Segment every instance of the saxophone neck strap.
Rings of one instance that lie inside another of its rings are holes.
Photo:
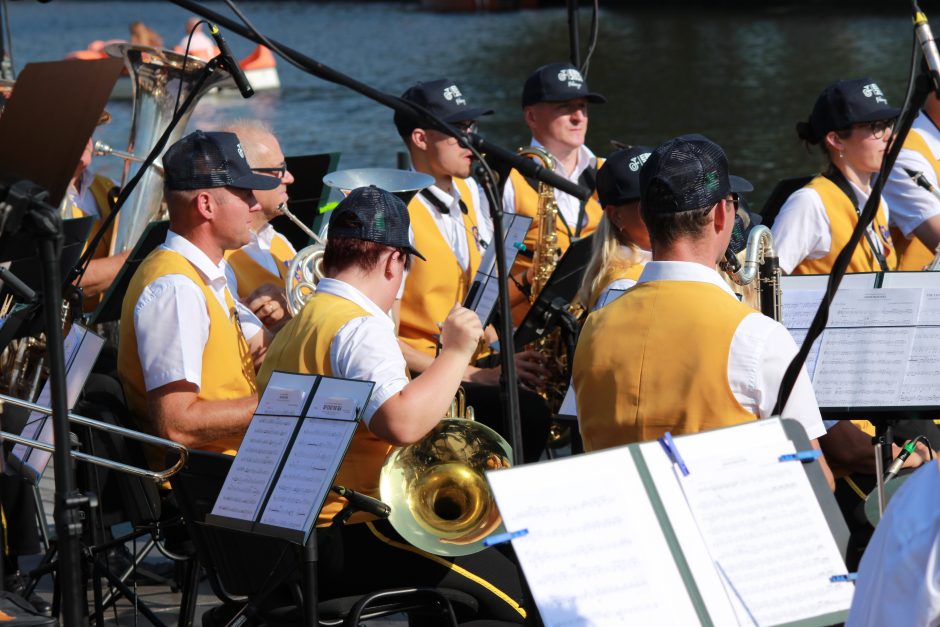
[[[837,186],[842,193],[849,199],[855,209],[857,215],[861,216],[861,210],[854,192],[850,184],[841,171],[834,167],[831,167],[822,175],[827,179]],[[865,238],[880,267],[882,272],[889,272],[889,267],[880,247],[876,247],[868,228],[867,227],[865,230]]]

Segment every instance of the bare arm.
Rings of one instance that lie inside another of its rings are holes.
[[[827,459],[831,460],[834,464],[851,472],[857,472],[874,475],[876,470],[874,458],[874,451],[871,437],[849,421],[840,421],[830,429],[819,440],[820,445]],[[913,468],[922,464],[924,458],[919,455],[911,455],[905,462],[903,468]],[[900,451],[900,447],[892,443],[892,456],[896,458]],[[929,453],[924,446],[924,451],[917,450],[926,457]],[[919,445],[918,450],[923,446]]]
[[[439,422],[451,403],[483,331],[478,317],[474,312],[456,305],[449,314],[442,331],[443,348],[440,355],[428,366],[422,374],[410,382],[398,393],[386,400],[372,417],[369,428],[378,437],[396,446],[410,444],[421,439]]]
[[[257,396],[253,395],[239,399],[206,401],[198,399],[196,384],[183,380],[172,382],[147,392],[148,409],[157,430],[157,435],[180,443],[190,448],[196,448],[221,438],[241,435],[245,433],[257,404]]]
[[[551,374],[543,366],[544,361],[541,355],[533,351],[515,353],[515,361],[518,377],[526,385],[534,389]],[[481,368],[469,364],[465,367],[462,377],[462,382],[489,385],[499,385],[501,367]],[[413,372],[421,373],[426,371],[434,361],[433,357],[399,340],[399,344],[409,369]]]
[[[126,251],[116,255],[92,260],[83,276],[79,282],[85,297],[97,296],[108,289],[131,252]]]
[[[252,355],[254,368],[256,372],[260,369],[267,351],[273,339],[272,334],[266,329],[263,328],[247,341],[249,349]]]
[[[926,220],[914,229],[913,233],[926,247],[932,251],[940,244],[940,214]]]
[[[825,454],[818,459],[818,461],[827,483],[831,491],[835,492],[835,479],[826,459]],[[817,450],[820,450],[819,439],[812,439],[810,442],[812,447]]]

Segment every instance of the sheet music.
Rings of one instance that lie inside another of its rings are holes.
[[[496,246],[490,245],[485,252],[465,302],[464,306],[475,311],[484,325],[488,324],[496,305],[498,298],[498,278],[496,274]],[[511,268],[519,251],[515,248],[515,243],[522,243],[532,221],[528,216],[505,212],[502,219],[504,234],[503,248],[505,252],[507,271]]]
[[[677,474],[656,442],[640,446],[669,517],[684,549],[696,543],[696,531],[704,541],[708,555],[693,554],[689,562],[698,582],[701,575],[703,590],[713,591],[715,584],[726,585],[714,567],[709,568],[705,560],[720,564],[734,588],[726,586],[725,594],[737,611],[739,625],[752,625],[748,612],[755,617],[759,625],[776,625],[847,610],[851,603],[853,586],[829,582],[831,575],[844,574],[847,570],[801,463],[777,461],[781,454],[795,451],[792,443],[786,437],[778,419],[757,421],[731,428],[676,438],[676,444],[691,473],[686,477]],[[693,515],[697,530],[677,519],[689,512]],[[677,495],[675,485],[682,485]]]
[[[782,292],[783,323],[789,330],[809,328],[825,292],[821,290],[793,290]]]
[[[508,531],[527,529],[529,533],[512,543],[545,624],[549,627],[564,625],[694,625],[700,622],[670,551],[629,450],[625,447],[487,473]]]
[[[822,339],[826,333],[816,339],[811,347],[804,365],[811,381],[813,381],[815,373],[820,348]],[[808,329],[795,328],[797,329],[788,329],[791,335],[798,346],[802,346],[808,334]]]
[[[900,389],[900,404],[911,406],[935,406],[940,405],[940,341],[940,327],[920,327],[915,329],[912,348]]]
[[[916,287],[928,289],[936,289],[940,288],[940,272],[930,271],[921,271],[915,272],[903,271],[884,273],[882,281],[882,288]]]
[[[68,408],[72,409],[77,401],[104,343],[104,339],[76,322],[63,340],[64,359],[66,371],[66,392]],[[11,456],[24,473],[28,470],[32,475],[31,479],[38,479],[43,473],[52,453],[18,444],[12,449]],[[51,444],[54,440],[53,433],[54,427],[50,416],[37,412],[31,412],[21,435],[28,438]],[[38,397],[36,403],[51,408],[51,380],[47,380]]]
[[[355,421],[357,415],[367,404],[374,385],[372,382],[322,377],[320,383],[315,392],[313,400],[306,413],[306,417],[325,418],[339,420]]]
[[[564,416],[577,416],[577,404],[575,392],[573,384],[569,384],[567,391],[558,412],[559,415]]]
[[[921,302],[922,292],[921,288],[897,288],[887,289],[846,290],[845,292],[839,292],[830,309],[828,328],[853,327],[910,326],[917,322]]]
[[[918,325],[929,326],[940,326],[940,289],[928,288],[923,290],[923,294],[920,306],[920,313],[917,322]]]
[[[854,329],[829,329],[824,336],[819,353],[813,384],[819,405],[824,407],[865,406],[888,406],[896,403],[911,351],[915,331],[914,327],[877,327]]]
[[[262,523],[299,531],[307,528],[308,518],[317,516],[346,450],[349,441],[358,425],[357,421],[329,420],[308,417],[303,419],[303,423],[260,520]]]

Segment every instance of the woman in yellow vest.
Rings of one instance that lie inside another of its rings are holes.
[[[585,272],[578,299],[589,310],[594,310],[605,304],[607,294],[612,290],[623,290],[633,286],[638,279],[645,264],[650,258],[650,246],[649,235],[640,212],[639,170],[653,150],[645,146],[635,146],[612,153],[600,169],[597,176],[597,193],[604,212],[594,236],[592,256]]]
[[[786,273],[803,274],[828,274],[858,221],[858,214],[870,197],[872,178],[880,169],[899,110],[890,106],[881,88],[869,78],[838,81],[826,87],[818,98],[808,121],[797,123],[797,135],[808,145],[820,145],[828,164],[827,169],[791,195],[782,207],[772,227],[781,269]],[[855,250],[848,267],[848,272],[877,272],[897,269],[897,259],[887,222],[888,209],[883,199],[877,213],[865,236]]]

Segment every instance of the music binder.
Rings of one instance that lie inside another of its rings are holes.
[[[491,243],[484,255],[462,306],[474,311],[481,320],[481,324],[485,327],[490,324],[499,296],[498,292],[499,288],[496,267],[496,247]],[[532,222],[532,218],[518,214],[510,213],[502,213],[503,219],[504,247],[507,269],[512,267],[522,242]]]
[[[315,528],[316,521],[371,395],[374,384],[370,382],[276,371],[272,375],[213,508],[206,518],[208,524],[280,538],[304,546]]]
[[[654,441],[486,473],[509,533],[527,531],[512,542],[545,625],[580,624],[615,625],[624,624],[779,625],[813,627],[844,621],[852,599],[852,584],[831,582],[831,577],[847,573],[842,558],[849,534],[818,464],[780,461],[780,455],[811,449],[802,427],[796,422],[770,419],[674,438],[674,444],[689,472],[685,476],[661,444]]]

